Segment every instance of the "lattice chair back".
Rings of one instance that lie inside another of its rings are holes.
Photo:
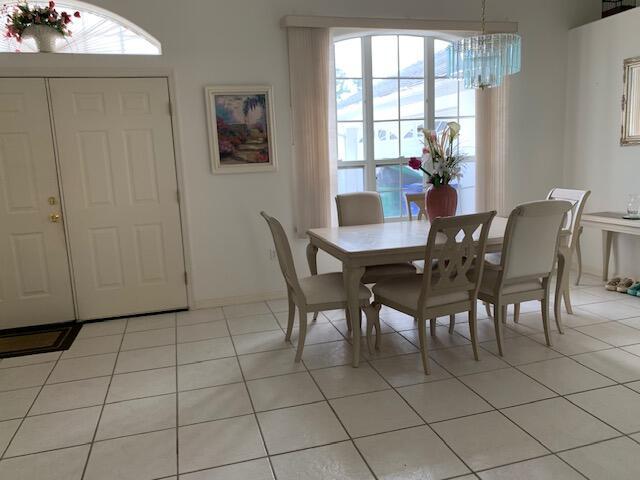
[[[567,246],[573,247],[578,238],[581,219],[587,200],[591,193],[589,190],[577,190],[573,189],[553,188],[547,196],[547,200],[563,200],[568,201],[572,204],[572,208],[567,212],[563,221],[562,229],[569,231],[569,236],[563,240]]]

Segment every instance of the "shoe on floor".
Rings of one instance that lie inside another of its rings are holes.
[[[619,277],[615,277],[610,280],[605,286],[606,290],[611,291],[616,291],[616,289],[620,283],[621,282],[621,278]]]
[[[619,284],[616,288],[617,292],[623,293],[627,293],[628,289],[634,284],[633,280],[628,278],[624,278]]]
[[[640,296],[640,282],[636,282],[628,289],[626,293],[633,296]]]

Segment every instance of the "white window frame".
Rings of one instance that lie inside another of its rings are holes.
[[[439,40],[451,42],[452,38],[431,34],[419,34],[412,32],[370,32],[354,35],[344,35],[333,37],[334,44],[344,40],[359,38],[361,42],[361,64],[362,77],[335,77],[335,68],[332,73],[334,96],[337,88],[337,80],[362,80],[363,116],[362,121],[358,120],[338,121],[336,107],[334,120],[336,126],[340,123],[363,123],[363,148],[365,160],[359,161],[344,161],[339,158],[336,151],[337,169],[363,168],[364,191],[377,191],[376,167],[395,165],[406,165],[408,159],[401,156],[389,159],[375,160],[374,145],[375,123],[373,117],[373,90],[372,57],[372,36],[405,36],[422,37],[424,42],[424,77],[401,77],[398,71],[398,77],[389,78],[398,81],[420,78],[424,78],[424,114],[425,128],[434,129],[437,121],[458,121],[462,119],[475,119],[476,115],[460,115],[460,93],[463,87],[459,84],[457,95],[457,116],[435,117],[435,110],[435,90],[434,40]],[[404,196],[400,188],[402,184],[402,179],[397,191],[400,196],[400,205],[404,204]],[[398,121],[399,125],[402,120],[400,115],[401,103],[398,98],[398,112],[397,119],[389,121]],[[387,220],[405,220],[401,207],[401,217],[386,217]],[[465,158],[465,163],[474,163],[476,155]],[[398,58],[399,59],[400,42],[398,40]],[[472,186],[465,189],[476,188]],[[417,151],[416,156],[421,154]]]

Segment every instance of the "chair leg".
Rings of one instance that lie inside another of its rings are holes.
[[[380,339],[381,329],[379,319],[379,313],[382,305],[373,303],[365,308],[366,321],[366,329],[367,345],[370,356],[373,352],[372,343],[372,335],[374,328],[376,332],[375,345],[375,349],[379,351],[380,345]]]
[[[549,323],[549,307],[548,292],[541,301],[542,315],[543,323],[545,338],[547,346],[552,346]]]
[[[288,293],[288,315],[287,328],[286,333],[285,340],[290,342],[295,318],[295,310],[296,306],[293,300],[293,297],[289,291]]]
[[[503,357],[502,336],[502,315],[504,311],[503,307],[497,302],[494,306],[494,325],[495,329],[497,346],[498,346],[499,355]]]
[[[431,319],[430,320],[430,335],[435,338],[436,334],[437,319],[433,318]]]
[[[348,333],[351,333],[352,331],[352,324],[349,311],[347,308],[345,311],[345,315],[347,326]]]
[[[456,321],[456,316],[455,314],[451,314],[450,317],[449,334],[453,334],[454,332],[455,325]]]
[[[316,322],[319,314],[319,312],[315,312],[313,315],[312,322]]]
[[[490,304],[487,302],[483,302],[486,310],[486,312],[489,318],[493,317],[492,316],[491,307],[490,309]]]
[[[475,360],[478,361],[479,357],[477,341],[477,302],[473,302],[470,311],[468,312],[469,318],[469,328],[473,350]]]
[[[307,323],[307,311],[299,308],[299,327],[298,344],[295,358],[295,362],[299,363],[302,357],[303,350],[306,337]]]
[[[520,304],[518,303],[516,304],[514,304],[514,323],[518,323],[519,322],[520,310]]]
[[[568,314],[573,314],[573,311],[570,296],[570,276],[571,254],[565,260],[565,270],[563,275],[562,284],[563,294],[562,294],[566,310]]]
[[[424,370],[427,375],[430,375],[431,372],[429,364],[427,352],[426,329],[426,319],[418,319],[418,325],[420,345],[421,357],[423,365]]]
[[[578,237],[576,243],[576,247],[577,269],[577,274],[575,284],[577,287],[580,283],[582,272],[582,261],[581,246],[580,241],[582,233],[582,229],[581,227],[578,233]]]

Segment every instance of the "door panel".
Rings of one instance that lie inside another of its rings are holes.
[[[59,193],[49,113],[44,79],[5,79],[0,80],[0,329],[74,320],[74,313],[68,259],[62,222],[52,223],[48,215],[60,213]],[[53,206],[48,203],[50,197],[56,202]]]
[[[67,78],[49,80],[65,201],[73,270],[77,288],[78,315],[82,320],[181,308],[187,306],[183,253],[167,81],[158,78],[112,79]]]

